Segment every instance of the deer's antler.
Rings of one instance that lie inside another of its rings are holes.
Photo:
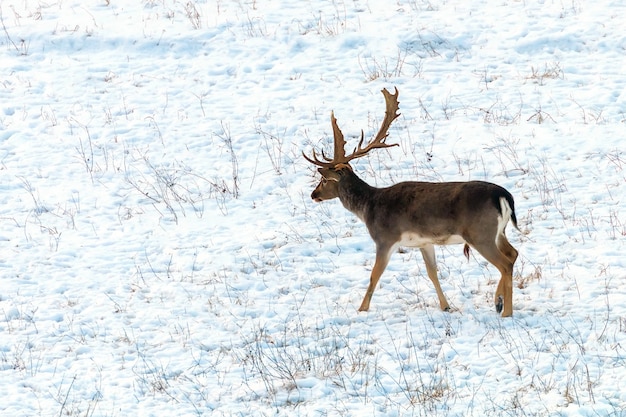
[[[361,138],[357,147],[343,162],[349,162],[349,161],[363,156],[373,149],[380,148],[385,148],[394,146],[398,146],[398,144],[388,144],[384,142],[388,135],[388,130],[391,124],[396,118],[400,116],[398,112],[399,107],[399,103],[397,99],[398,95],[398,91],[395,87],[395,94],[392,94],[385,89],[381,90],[385,98],[386,108],[385,117],[377,134],[374,139],[367,144],[364,148],[362,146],[364,138],[363,131],[361,133]]]
[[[347,156],[345,154],[345,139],[337,123],[334,113],[331,113],[331,124],[333,129],[334,141],[334,153],[332,159],[327,157],[322,150],[322,155],[323,161],[318,158],[314,150],[311,159],[303,153],[304,158],[311,163],[318,166],[326,168],[333,167],[341,163],[347,163],[352,160],[366,155],[370,150],[378,148],[385,148],[399,145],[385,143],[390,125],[400,114],[398,113],[399,103],[397,99],[398,95],[398,91],[395,87],[395,95],[384,89],[382,90],[386,104],[386,108],[385,117],[377,134],[365,147],[363,147],[364,135],[362,130],[361,134],[361,138],[353,153]]]

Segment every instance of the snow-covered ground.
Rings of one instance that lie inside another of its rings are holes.
[[[0,414],[4,416],[242,416],[246,415],[367,416],[626,416],[626,152],[626,31],[626,4],[617,0],[582,1],[350,0],[215,0],[77,1],[0,0]],[[492,298],[500,274],[475,253],[467,262],[459,245],[437,249],[442,286],[454,310],[442,313],[418,250],[395,253],[366,313],[357,313],[374,259],[374,246],[363,224],[336,201],[314,204],[309,196],[319,177],[300,154],[333,146],[329,115],[333,109],[351,148],[363,128],[367,137],[376,131],[385,111],[381,88],[399,88],[401,117],[392,125],[388,142],[401,144],[354,162],[355,171],[367,182],[381,186],[408,179],[436,181],[486,179],[512,191],[522,234],[509,227],[508,236],[520,253],[515,269],[514,317],[503,319],[494,312]]]

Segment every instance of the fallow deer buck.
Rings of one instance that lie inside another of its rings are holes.
[[[495,295],[495,310],[504,317],[512,316],[512,271],[518,253],[504,235],[509,218],[517,229],[513,196],[505,189],[492,183],[479,181],[434,183],[428,182],[402,182],[386,188],[376,188],[367,184],[356,175],[349,163],[353,160],[364,156],[373,149],[385,148],[397,145],[385,143],[389,127],[399,115],[398,91],[396,87],[395,94],[382,90],[386,103],[386,114],[379,131],[370,142],[363,146],[363,131],[359,144],[349,156],[345,154],[345,140],[332,112],[331,121],[334,137],[334,153],[331,159],[322,151],[321,160],[314,150],[311,158],[302,152],[306,160],[317,166],[322,179],[310,196],[316,202],[333,199],[338,197],[344,206],[364,222],[376,246],[376,256],[368,288],[358,311],[367,311],[377,284],[390,259],[391,254],[400,246],[421,248],[428,275],[436,290],[442,310],[449,311],[449,306],[438,281],[434,245],[465,244],[464,251],[467,256],[470,245],[502,273]]]

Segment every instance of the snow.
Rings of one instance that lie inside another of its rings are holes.
[[[6,1],[1,1],[0,70],[0,414],[8,416],[323,415],[569,416],[626,415],[626,328],[625,193],[626,36],[623,30],[626,7],[621,1],[466,2],[461,0],[361,1],[210,1]],[[521,234],[509,226],[508,237],[520,253],[514,272],[514,317],[501,319],[494,311],[492,298],[500,275],[476,253],[467,262],[459,245],[436,249],[442,286],[454,311],[442,312],[418,250],[395,253],[365,314],[358,311],[374,260],[374,247],[364,225],[335,200],[316,204],[308,196],[320,178],[300,154],[333,146],[329,115],[332,109],[351,147],[364,129],[366,137],[377,130],[385,109],[381,89],[398,87],[401,117],[392,125],[388,142],[401,144],[353,162],[355,171],[370,184],[381,186],[405,180],[450,181],[480,179],[503,185],[514,194]]]

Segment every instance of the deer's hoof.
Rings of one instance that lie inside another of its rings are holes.
[[[497,313],[501,313],[503,309],[503,298],[502,296],[498,296],[498,297],[495,304],[496,311]]]

